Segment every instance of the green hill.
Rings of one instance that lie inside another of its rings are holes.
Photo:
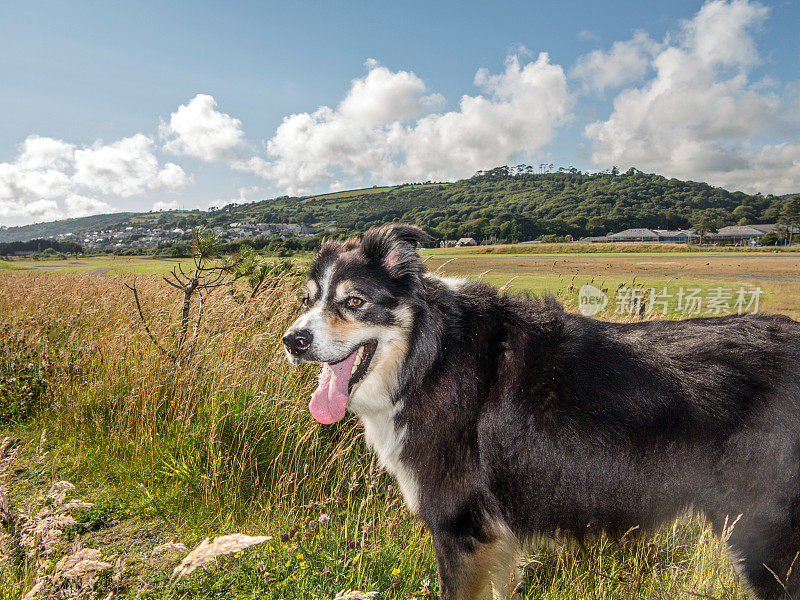
[[[336,227],[347,232],[360,232],[374,225],[392,221],[412,222],[424,227],[437,237],[445,238],[493,236],[518,241],[537,238],[542,235],[601,235],[632,227],[673,229],[687,228],[702,211],[712,211],[721,225],[774,222],[786,197],[754,195],[730,191],[703,183],[672,179],[631,169],[623,174],[585,174],[574,172],[540,174],[518,173],[505,167],[498,168],[452,183],[407,184],[390,187],[378,187],[305,197],[283,197],[242,205],[232,205],[208,211],[175,211],[155,213],[120,213],[0,230],[0,241],[27,239],[69,231],[77,232],[105,228],[114,225],[157,225],[163,227],[217,226],[237,222],[274,222],[311,223],[319,227]]]

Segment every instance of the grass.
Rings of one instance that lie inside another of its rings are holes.
[[[0,569],[0,599],[20,598],[40,573],[54,574],[59,557],[70,554],[75,544],[98,549],[112,568],[98,575],[92,590],[98,597],[161,598],[332,598],[340,590],[378,591],[377,599],[406,599],[436,596],[435,565],[429,536],[421,525],[409,516],[392,480],[380,470],[364,446],[361,429],[354,417],[327,428],[311,420],[306,407],[315,377],[314,368],[294,369],[287,366],[278,340],[295,313],[297,277],[272,282],[265,293],[244,304],[221,289],[205,301],[205,318],[199,334],[201,352],[177,368],[160,354],[146,336],[124,284],[136,272],[144,310],[158,335],[169,344],[180,320],[177,299],[160,278],[137,270],[138,262],[114,272],[116,277],[99,277],[79,272],[0,272],[0,381],[18,401],[0,425],[15,441],[16,457],[5,477],[11,514],[35,514],[42,503],[37,499],[57,480],[75,483],[74,496],[95,505],[78,511],[52,554],[28,557],[15,550],[16,536],[0,542],[0,550],[11,558]],[[745,598],[722,547],[702,521],[686,517],[650,535],[620,543],[602,538],[585,550],[568,546],[538,551],[527,569],[525,598],[571,599],[664,598],[708,596],[728,600]],[[154,546],[177,541],[191,548],[205,538],[234,533],[274,536],[272,540],[225,558],[169,587],[169,575],[183,554],[150,555]],[[555,281],[530,275],[520,283],[535,290],[545,284],[559,291]],[[39,383],[34,396],[20,376]],[[566,298],[569,282],[563,279],[559,293]],[[490,275],[499,281],[511,271]]]
[[[587,243],[573,242],[565,243],[511,244],[487,246],[468,246],[453,248],[432,249],[426,252],[434,254],[542,254],[645,254],[654,253],[658,254],[669,253],[736,253],[740,254],[759,253],[789,253],[800,252],[800,244],[776,247],[770,246],[739,247],[729,246],[705,246],[681,244],[623,243]]]
[[[426,258],[429,269],[446,275],[471,278],[482,276],[483,281],[500,286],[508,285],[511,290],[528,291],[538,294],[553,293],[575,307],[580,286],[590,283],[607,291],[611,302],[603,316],[611,317],[616,309],[615,297],[619,287],[642,286],[648,299],[651,288],[660,293],[666,288],[670,295],[668,317],[689,316],[676,310],[679,289],[699,288],[701,296],[708,299],[716,288],[730,291],[735,297],[741,287],[749,293],[759,287],[762,291],[759,309],[800,318],[800,254],[758,254],[696,253],[688,254],[535,255],[455,254],[437,251]]]
[[[185,267],[191,264],[191,259],[171,259],[145,256],[145,257],[94,256],[77,258],[32,260],[28,259],[18,259],[7,262],[0,262],[0,269],[4,263],[11,269],[24,272],[36,271],[41,272],[56,272],[60,274],[87,273],[94,275],[112,275],[122,274],[145,275],[160,275],[165,274],[179,263]]]

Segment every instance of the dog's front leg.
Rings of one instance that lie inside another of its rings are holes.
[[[485,556],[486,552],[485,546],[471,537],[439,532],[433,535],[434,548],[437,562],[440,596],[441,600],[484,600],[489,589],[490,571],[490,565]]]
[[[520,581],[521,571],[514,568],[518,555],[518,544],[512,536],[492,536],[492,540],[480,541],[471,536],[439,532],[433,535],[434,547],[436,555],[439,580],[440,596],[442,600],[484,600],[482,599],[506,600],[520,597],[519,593],[512,594]]]

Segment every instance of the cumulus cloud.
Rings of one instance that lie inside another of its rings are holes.
[[[146,191],[166,187],[180,187],[186,183],[186,176],[182,169],[173,163],[167,163],[163,169],[159,168],[158,160],[153,153],[153,140],[141,133],[107,145],[98,143],[89,148],[75,151],[75,173],[72,179],[76,185],[101,192],[126,197],[142,194]]]
[[[607,120],[594,122],[586,126],[584,134],[593,144],[592,161],[599,165],[635,166],[677,177],[696,179],[722,186],[752,192],[786,193],[800,189],[800,163],[797,158],[800,144],[789,141],[767,145],[754,142],[768,135],[787,109],[786,99],[760,82],[751,82],[752,69],[760,60],[753,34],[768,16],[768,9],[757,3],[744,0],[715,0],[706,3],[692,20],[682,22],[680,34],[674,42],[664,42],[649,63],[655,74],[641,86],[624,89],[614,98],[613,111]]]
[[[98,142],[88,148],[78,148],[74,145],[57,139],[32,135],[23,142],[15,161],[0,163],[0,216],[38,220],[88,215],[113,210],[113,206],[104,200],[85,194],[97,194],[108,196],[128,197],[161,188],[178,188],[186,184],[188,179],[184,171],[172,162],[161,167],[154,153],[154,141],[141,133],[109,144]]]
[[[209,162],[228,162],[240,158],[239,154],[244,138],[240,120],[216,110],[217,103],[212,96],[205,94],[198,94],[186,104],[181,106],[171,115],[168,123],[161,123],[160,135],[167,140],[164,147],[168,152],[193,156]]]
[[[439,94],[429,94],[423,81],[412,72],[391,70],[375,61],[367,61],[367,75],[352,81],[349,91],[336,108],[322,106],[312,113],[298,113],[285,118],[267,145],[267,157],[256,156],[234,164],[235,168],[256,173],[287,193],[301,193],[324,183],[337,188],[351,181],[367,178],[386,183],[405,181],[440,180],[469,176],[478,170],[510,161],[520,154],[531,155],[553,140],[557,127],[567,119],[573,102],[563,69],[550,63],[547,53],[532,61],[522,62],[519,55],[508,56],[503,73],[491,74],[485,68],[477,71],[474,82],[483,93],[475,96],[463,95],[457,110],[446,112],[437,111],[446,103]]]
[[[179,208],[179,203],[177,199],[170,200],[163,200],[155,201],[152,206],[152,211],[164,211],[175,210]]]
[[[93,198],[76,194],[72,194],[64,199],[64,212],[71,217],[79,217],[110,212],[114,210],[111,205],[103,201]]]
[[[579,58],[576,64],[570,72],[571,76],[581,81],[585,90],[593,90],[601,93],[608,88],[614,88],[641,79],[649,69],[652,57],[660,46],[644,32],[638,31],[631,40],[615,42],[609,51],[595,50]]]

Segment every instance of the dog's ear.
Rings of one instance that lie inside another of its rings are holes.
[[[371,259],[381,264],[392,278],[402,278],[409,275],[419,275],[426,269],[416,250],[417,243],[430,242],[433,238],[417,226],[404,224],[393,224],[374,228],[367,231],[362,238],[362,247],[366,255]]]

